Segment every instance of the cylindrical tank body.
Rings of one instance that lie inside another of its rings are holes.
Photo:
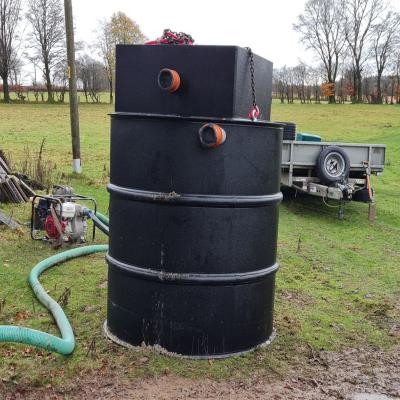
[[[222,357],[247,351],[268,341],[273,331],[273,312],[277,241],[280,170],[282,127],[276,124],[235,119],[226,120],[133,114],[117,112],[112,115],[111,126],[110,231],[110,245],[107,259],[109,266],[108,316],[106,330],[110,337],[131,345],[158,345],[170,352],[193,357]],[[225,136],[218,146],[206,147],[200,135],[207,130],[201,127],[214,123]]]

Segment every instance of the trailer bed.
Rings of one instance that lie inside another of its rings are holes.
[[[369,217],[372,221],[375,217],[375,208],[373,191],[370,179],[371,174],[380,175],[384,169],[386,146],[382,144],[370,144],[327,142],[320,142],[284,140],[282,144],[281,184],[310,195],[321,197],[326,205],[326,199],[331,199],[339,201],[339,218],[343,218],[344,212],[344,202],[352,200],[370,202]],[[343,153],[338,157],[344,161],[343,151],[348,158],[345,162],[349,167],[348,171],[330,182],[326,182],[326,176],[321,176],[321,162],[320,157],[324,158],[322,154]]]
[[[368,162],[372,173],[376,174],[383,172],[384,167],[386,146],[381,144],[367,144],[351,143],[329,142],[315,142],[293,141],[283,141],[282,148],[282,170],[295,169],[311,169],[315,167],[319,155],[323,148],[330,146],[337,146],[341,148],[346,152],[350,159],[350,171],[365,171],[365,162]]]

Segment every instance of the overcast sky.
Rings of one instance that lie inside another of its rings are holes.
[[[165,28],[191,34],[196,44],[235,45],[251,47],[254,52],[273,62],[275,67],[286,65],[294,66],[301,60],[311,64],[318,62],[311,51],[306,51],[298,41],[298,35],[293,30],[293,24],[304,9],[305,0],[189,0],[184,1],[174,0],[73,0],[74,23],[77,41],[83,41],[90,44],[95,43],[96,31],[100,21],[111,16],[114,12],[122,11],[138,23],[143,33],[150,39],[154,39],[160,36]],[[31,82],[29,76],[33,74],[32,66],[28,63],[23,66],[26,73],[24,79],[25,83]],[[387,0],[393,4],[394,8],[400,11],[400,0]],[[88,49],[92,56],[97,57],[96,49]]]
[[[169,28],[175,31],[181,31],[191,34],[197,44],[216,44],[249,46],[258,54],[272,61],[275,66],[290,65],[295,65],[299,58],[312,64],[312,53],[306,52],[298,42],[298,35],[293,31],[292,26],[299,14],[303,11],[306,0],[203,0],[199,1],[159,0],[73,0],[77,40],[93,41],[95,37],[94,31],[99,21],[117,11],[122,11],[138,23],[144,34],[151,39],[158,37],[162,34],[164,28]],[[400,0],[390,0],[396,8],[400,11]]]
[[[144,34],[151,39],[158,37],[162,34],[164,28],[169,28],[174,31],[181,31],[191,34],[197,44],[215,44],[249,46],[257,53],[279,65],[296,63],[298,57],[306,57],[297,42],[297,37],[292,28],[292,23],[296,20],[296,16],[302,12],[305,0],[217,0],[187,1],[133,0],[73,0],[77,40],[91,41],[95,38],[93,30],[96,26],[99,19],[110,16],[113,12],[122,11],[138,23]]]

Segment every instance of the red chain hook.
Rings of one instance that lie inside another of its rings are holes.
[[[254,105],[248,115],[249,118],[253,121],[257,121],[259,117],[261,114],[258,106],[256,104],[255,107]]]

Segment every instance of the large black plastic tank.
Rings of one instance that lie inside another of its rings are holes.
[[[227,119],[116,112],[111,115],[111,177],[108,189],[110,193],[110,228],[108,262],[109,266],[108,315],[105,329],[109,337],[120,343],[130,345],[157,345],[170,352],[192,357],[222,357],[245,352],[269,341],[273,332],[273,317],[275,274],[277,270],[276,255],[278,220],[278,206],[282,196],[279,190],[282,131],[282,125],[262,121],[254,122],[242,119]],[[190,82],[190,70],[186,75]]]
[[[246,118],[249,112],[252,99],[250,68],[250,63],[247,49],[234,46],[174,46],[158,45],[154,46],[132,45],[117,45],[116,86],[116,111],[142,113],[231,118]],[[270,120],[272,75],[272,63],[254,54],[254,61],[256,85],[256,95],[262,118],[266,120]],[[180,76],[181,82],[180,88],[172,94],[161,90],[158,85],[158,76],[163,69],[172,69],[177,71]]]

